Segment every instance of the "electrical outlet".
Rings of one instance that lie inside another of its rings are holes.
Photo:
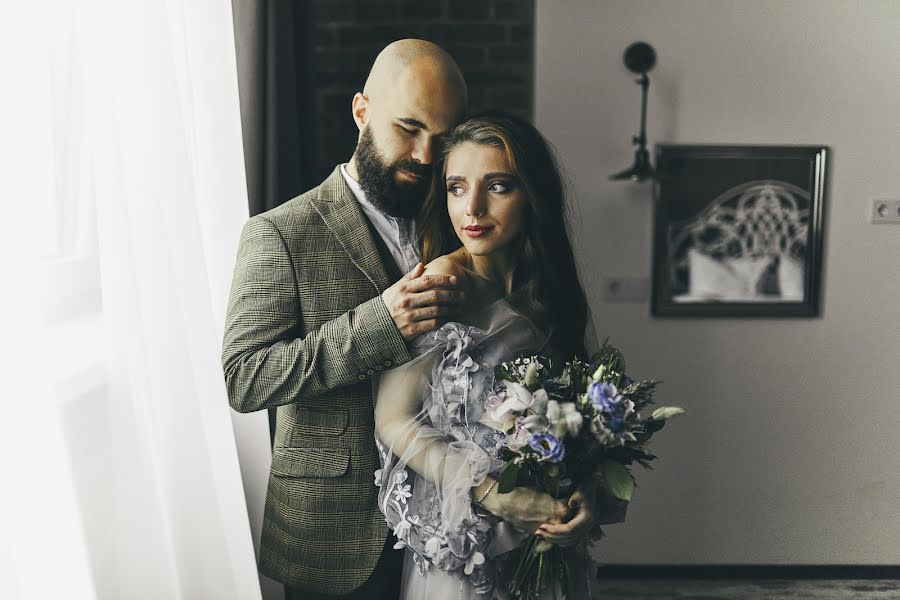
[[[870,215],[870,222],[874,224],[900,224],[900,199],[873,199],[871,202]]]
[[[602,275],[603,297],[604,300],[610,302],[642,302],[647,300],[649,296],[650,280],[645,277],[621,276],[614,276]]]

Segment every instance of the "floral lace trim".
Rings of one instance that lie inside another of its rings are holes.
[[[479,595],[492,592],[495,587],[495,573],[486,564],[485,551],[492,537],[493,517],[478,507],[473,508],[473,519],[464,521],[456,531],[449,532],[417,514],[410,514],[409,498],[413,497],[407,469],[396,471],[389,481],[383,481],[385,472],[389,472],[395,458],[376,438],[376,443],[384,468],[375,471],[375,485],[381,487],[388,486],[382,492],[383,504],[381,508],[386,515],[393,513],[400,520],[392,527],[397,540],[394,549],[409,547],[413,552],[413,560],[420,574],[424,575],[432,564],[447,572],[460,572],[468,577]],[[436,427],[446,432],[453,441],[472,441],[480,424],[469,421],[473,401],[470,397],[473,374],[493,375],[490,366],[479,364],[477,351],[471,347],[486,335],[478,328],[450,322],[416,346],[424,352],[430,348],[443,347],[443,359],[434,371],[440,374],[438,385],[434,386],[429,406],[425,406]],[[482,443],[489,454],[495,454],[503,437],[498,431],[485,434]]]

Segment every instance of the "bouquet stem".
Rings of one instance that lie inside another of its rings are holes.
[[[548,582],[559,581],[563,598],[569,598],[569,570],[562,549],[554,545],[548,549],[542,548],[547,543],[537,536],[532,536],[524,546],[516,571],[511,583],[510,591],[514,597],[529,600],[538,598],[546,586]]]

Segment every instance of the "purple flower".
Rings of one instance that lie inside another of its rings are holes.
[[[637,441],[632,431],[636,424],[637,414],[634,410],[634,402],[620,395],[616,395],[613,399],[605,399],[600,402],[601,406],[594,405],[599,410],[591,421],[590,429],[602,446],[624,445],[625,441]]]
[[[597,410],[604,412],[610,412],[615,404],[621,402],[622,398],[614,384],[607,382],[592,382],[588,389],[588,396],[591,401],[591,405]]]
[[[529,446],[540,454],[543,460],[553,463],[558,463],[562,461],[565,455],[565,448],[558,438],[548,433],[537,433],[532,435],[529,441]]]
[[[622,445],[627,441],[637,441],[632,431],[636,425],[637,413],[635,413],[633,401],[621,395],[614,384],[607,382],[593,382],[588,389],[588,397],[592,406],[597,412],[591,422],[591,431],[603,446]]]

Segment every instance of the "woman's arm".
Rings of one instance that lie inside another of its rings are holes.
[[[533,489],[519,488],[507,494],[498,494],[493,478],[487,475],[490,461],[486,453],[474,443],[449,442],[445,436],[431,426],[429,416],[422,411],[422,399],[429,391],[431,373],[442,354],[434,351],[400,368],[382,374],[376,394],[375,420],[377,434],[383,445],[418,474],[435,483],[438,490],[443,490],[442,499],[456,497],[449,490],[461,482],[468,486],[468,500],[481,499],[480,503],[489,512],[523,530],[533,532],[542,523],[560,523],[568,511],[565,503]]]
[[[560,523],[567,513],[566,504],[534,489],[519,488],[507,494],[498,494],[494,478],[488,475],[491,461],[487,454],[473,442],[452,442],[432,425],[432,418],[423,410],[423,399],[431,393],[433,371],[442,357],[441,352],[436,349],[397,369],[383,373],[377,384],[375,409],[376,433],[381,441],[395,456],[421,476],[435,483],[441,501],[470,503],[476,499],[489,512],[523,530],[532,532],[542,523]],[[426,265],[425,274],[456,275],[466,286],[467,278],[465,269],[451,256],[442,256]],[[444,513],[450,512],[451,507],[444,506]],[[472,290],[464,288],[467,294]]]
[[[376,433],[383,445],[420,475],[440,484],[448,445],[443,435],[428,424],[427,416],[422,411],[422,399],[427,392],[432,370],[440,358],[440,352],[431,352],[400,368],[384,372],[379,379],[375,399],[375,423]]]
[[[479,485],[472,488],[471,497],[476,500],[489,512],[502,519],[511,523],[521,530],[533,533],[537,532],[540,525],[547,523],[561,524],[567,513],[565,504],[549,495],[530,488],[517,488],[508,493],[500,494],[497,490],[496,480],[489,476]]]

